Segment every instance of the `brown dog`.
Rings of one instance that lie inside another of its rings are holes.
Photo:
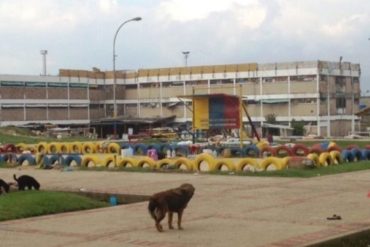
[[[172,223],[173,213],[178,213],[178,229],[182,230],[181,223],[182,216],[183,212],[194,193],[195,189],[193,185],[185,183],[180,186],[180,187],[161,192],[155,194],[149,199],[149,203],[148,208],[150,214],[155,221],[155,225],[158,231],[161,232],[163,231],[163,227],[160,223],[165,217],[167,212],[169,213],[168,217],[168,221],[169,229],[174,229]]]

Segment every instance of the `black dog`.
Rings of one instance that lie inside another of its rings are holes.
[[[178,229],[182,229],[181,223],[182,217],[183,212],[194,193],[195,189],[191,184],[182,184],[180,187],[161,192],[155,194],[149,199],[149,203],[148,208],[150,214],[155,221],[155,225],[158,231],[161,232],[163,231],[163,227],[160,223],[165,217],[167,212],[169,213],[168,218],[168,224],[170,229],[173,229],[172,223],[173,213],[178,213],[178,219],[177,226],[178,224]]]
[[[0,179],[0,194],[4,193],[3,192],[7,193],[9,192],[9,188],[10,188],[9,184],[4,181],[5,180]]]
[[[15,181],[19,184],[18,185],[19,190],[25,190],[26,188],[30,190],[33,188],[37,190],[39,190],[40,186],[39,182],[34,178],[30,176],[26,175],[23,175],[17,178],[16,177],[15,173],[13,176]]]

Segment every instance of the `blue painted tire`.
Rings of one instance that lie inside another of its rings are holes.
[[[143,144],[136,144],[134,147],[134,154],[137,155],[146,155],[147,151],[148,147],[147,149],[147,145]]]
[[[53,165],[58,161],[59,162],[60,160],[62,165],[64,163],[63,158],[62,156],[58,155],[46,155],[45,157],[44,155],[43,162],[43,166],[45,167],[49,167]]]
[[[173,148],[174,151],[175,149],[176,156],[183,156],[187,157],[189,153],[189,147],[185,145],[175,145]]]
[[[260,152],[257,146],[255,145],[249,145],[245,147],[243,147],[242,153],[247,157],[259,157],[260,153]]]
[[[364,160],[370,160],[370,150],[366,149],[362,149],[361,152],[361,159]]]
[[[81,166],[81,156],[79,155],[71,155],[67,156],[64,160],[64,161],[63,165],[66,166],[71,166],[71,162],[74,161],[77,163],[77,166]]]
[[[354,161],[358,161],[362,160],[362,155],[361,150],[357,148],[353,148],[351,151],[354,158]]]
[[[351,151],[349,150],[344,150],[341,152],[342,160],[345,162],[352,162],[354,161],[354,157]]]
[[[134,147],[130,144],[128,143],[122,143],[121,145],[121,149],[125,149],[132,148]]]
[[[24,161],[28,161],[29,165],[33,165],[32,166],[36,165],[36,161],[34,157],[32,155],[28,154],[23,154],[18,157],[17,162],[18,165],[22,165]]]

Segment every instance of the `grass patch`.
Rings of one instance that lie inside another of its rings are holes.
[[[42,215],[51,214],[74,211],[91,209],[96,208],[109,206],[109,204],[105,202],[99,201],[83,196],[72,193],[66,192],[38,191],[23,191],[19,192],[12,192],[0,197],[0,221],[38,216]]]

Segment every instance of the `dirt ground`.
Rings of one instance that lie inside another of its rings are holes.
[[[154,223],[147,211],[147,202],[124,205],[92,210],[37,217],[0,223],[0,246],[27,246],[52,247],[71,246],[75,247],[90,246],[192,247],[203,246],[256,246],[260,247],[297,246],[304,246],[370,228],[370,199],[368,195],[370,188],[370,171],[365,171],[326,176],[318,176],[314,178],[279,178],[228,176],[197,174],[146,173],[134,172],[90,171],[75,171],[0,169],[0,178],[10,182],[14,173],[18,175],[29,174],[37,178],[44,190],[80,190],[100,192],[146,195],[177,186],[185,182],[193,184],[196,188],[195,195],[185,211],[183,221],[184,230],[169,230],[165,219],[163,223],[165,232],[159,233],[155,230]],[[332,214],[340,215],[342,220],[327,220]]]

